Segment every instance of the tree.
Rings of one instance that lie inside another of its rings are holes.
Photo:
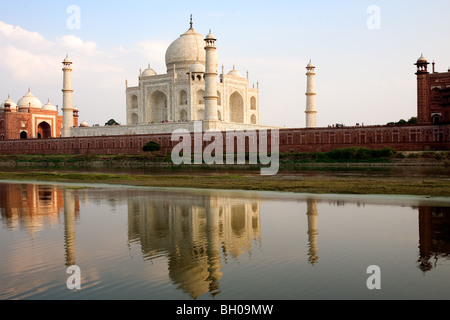
[[[161,145],[154,141],[151,141],[144,145],[142,149],[145,152],[151,152],[160,151],[161,149]]]
[[[118,123],[113,119],[109,120],[105,125],[106,126],[112,126],[121,125]]]

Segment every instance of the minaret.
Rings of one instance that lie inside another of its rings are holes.
[[[418,109],[417,113],[418,123],[421,124],[431,124],[431,115],[429,99],[428,94],[428,89],[427,82],[429,74],[428,69],[429,62],[424,58],[423,53],[415,64],[417,67],[417,73],[416,71],[417,79],[417,98],[418,104],[417,109]]]
[[[63,81],[63,105],[62,109],[63,113],[63,121],[62,134],[61,132],[62,137],[71,137],[71,129],[74,125],[74,117],[73,100],[72,79],[71,75],[72,69],[71,67],[72,63],[67,55],[63,62],[63,72],[64,76]]]
[[[317,128],[317,122],[316,115],[317,117],[316,103],[315,82],[314,78],[316,74],[315,73],[315,67],[310,60],[310,63],[306,66],[307,72],[307,90],[306,97],[307,95],[306,112],[306,128]]]
[[[218,64],[217,57],[217,50],[215,44],[216,40],[213,35],[210,31],[205,40],[206,44],[205,51],[206,49],[206,56],[205,79],[205,121],[218,121],[218,114],[217,105],[218,101],[217,90],[217,75],[218,77],[217,68]]]

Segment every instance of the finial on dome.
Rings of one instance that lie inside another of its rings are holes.
[[[190,29],[194,28],[193,27],[193,16],[191,13],[190,18]]]

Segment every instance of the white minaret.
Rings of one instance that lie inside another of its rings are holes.
[[[205,40],[206,44],[205,50],[206,50],[205,82],[205,121],[214,121],[218,120],[218,114],[217,105],[218,101],[217,90],[217,78],[218,74],[217,69],[218,64],[217,57],[217,49],[215,45],[216,40],[213,35],[210,31]]]
[[[74,115],[73,101],[72,78],[71,74],[73,69],[71,67],[72,63],[67,55],[63,62],[63,90],[62,88],[63,96],[63,105],[62,109],[63,113],[63,121],[62,134],[61,132],[62,137],[71,137],[71,129],[74,125],[74,120],[73,113]]]
[[[310,60],[310,63],[306,66],[307,72],[307,90],[306,97],[307,95],[306,112],[306,128],[317,128],[317,117],[316,103],[315,80],[315,67]]]

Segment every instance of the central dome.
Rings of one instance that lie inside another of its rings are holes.
[[[19,111],[22,111],[19,109],[30,109],[28,108],[36,109],[40,109],[42,108],[42,104],[39,99],[36,98],[29,90],[27,94],[22,98],[18,101],[17,106],[18,104]]]
[[[188,72],[191,65],[197,62],[201,62],[205,66],[206,62],[205,41],[203,36],[197,32],[191,27],[187,32],[182,35],[170,45],[166,53],[166,57],[165,57],[167,69],[167,73],[174,73],[174,67],[180,74]]]

